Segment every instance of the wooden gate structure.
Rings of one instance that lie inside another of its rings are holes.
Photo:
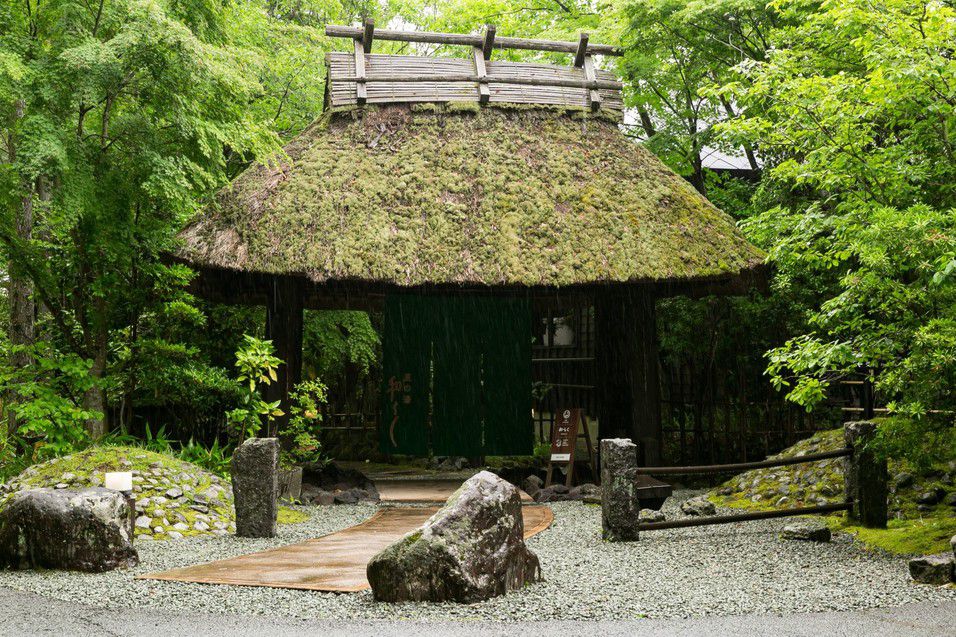
[[[594,352],[599,437],[629,436],[642,441],[647,464],[659,464],[661,437],[655,299],[674,295],[743,294],[765,282],[765,255],[742,236],[734,222],[653,155],[622,134],[622,85],[598,58],[622,54],[616,47],[592,43],[584,33],[576,43],[500,37],[490,25],[482,33],[456,34],[378,29],[369,21],[360,26],[328,26],[326,35],[346,40],[343,50],[328,53],[324,113],[286,147],[280,158],[252,165],[217,195],[217,201],[180,232],[176,258],[198,271],[191,290],[215,302],[265,305],[267,333],[283,362],[267,398],[280,401],[287,414],[290,393],[300,380],[304,309],[384,310],[387,297],[402,293],[435,298],[454,296],[520,299],[538,309],[583,304],[594,307],[594,323],[600,336]],[[466,54],[458,58],[377,53],[373,46],[393,42],[461,47]],[[566,54],[568,65],[493,59],[503,49]],[[510,426],[531,428],[530,412]],[[285,419],[274,422],[281,435]]]

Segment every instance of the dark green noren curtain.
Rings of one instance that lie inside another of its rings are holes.
[[[389,295],[386,300],[385,326],[383,342],[385,376],[383,386],[383,418],[380,433],[381,448],[384,452],[423,455],[428,446],[434,454],[473,457],[487,455],[524,455],[532,453],[531,402],[531,340],[530,307],[527,299],[458,296],[426,297],[407,295]],[[415,369],[413,376],[424,374],[431,381],[412,385],[410,405],[405,402],[396,380],[405,374]],[[430,436],[424,436],[425,428],[413,423],[429,420],[427,408],[431,405]],[[396,407],[395,395],[402,396]]]
[[[415,455],[426,455],[428,450],[428,431],[431,372],[431,333],[438,327],[435,299],[408,295],[391,295],[386,298],[383,337],[383,378],[381,416],[379,431],[380,448],[382,452]]]

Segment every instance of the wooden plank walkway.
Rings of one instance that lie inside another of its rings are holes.
[[[377,553],[407,533],[420,527],[439,507],[388,507],[380,510],[367,520],[355,526],[316,539],[233,558],[141,576],[137,579],[149,579],[210,584],[224,584],[284,588],[332,592],[355,592],[370,588],[365,574],[367,562]],[[547,529],[553,521],[553,513],[548,506],[522,506],[526,538]]]
[[[438,479],[426,477],[407,479],[375,479],[375,485],[378,490],[382,502],[397,503],[445,503],[452,494],[461,486],[464,479],[460,478]],[[534,501],[523,491],[519,489],[519,494],[523,504],[530,504]]]

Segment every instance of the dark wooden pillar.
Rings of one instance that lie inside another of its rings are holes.
[[[295,385],[301,381],[303,325],[303,283],[300,279],[276,278],[271,284],[271,289],[266,305],[266,338],[272,341],[277,355],[284,363],[277,369],[277,381],[268,386],[265,393],[268,401],[278,400],[285,415],[280,417],[273,422],[273,430],[268,434],[273,435],[287,424],[289,409],[289,395]]]
[[[625,291],[599,292],[595,298],[597,390],[600,438],[629,438],[639,446],[639,459],[644,466],[660,464],[662,435],[655,304],[655,296],[651,287],[635,286]]]

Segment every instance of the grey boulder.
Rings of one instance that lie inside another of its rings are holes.
[[[798,519],[787,524],[782,531],[781,538],[788,540],[795,540],[817,542],[829,542],[832,535],[830,529],[822,520],[812,519]]]
[[[592,483],[585,483],[571,489],[569,493],[570,498],[576,500],[584,500],[585,498],[598,497],[599,499],[601,492],[600,487]]]
[[[544,482],[538,475],[529,475],[522,483],[522,488],[531,498],[535,498],[538,492],[542,489]]]
[[[0,567],[15,569],[43,568],[101,572],[121,567],[130,567],[138,564],[138,554],[132,544],[131,506],[125,496],[119,492],[102,488],[88,488],[83,490],[53,489],[35,489],[22,491],[14,495],[0,514]]]
[[[935,505],[941,501],[945,495],[946,491],[938,487],[936,488],[921,494],[917,499],[917,503],[931,506]]]
[[[644,508],[640,511],[638,519],[640,523],[646,523],[663,522],[666,518],[664,513],[658,510]]]
[[[681,511],[687,515],[694,516],[705,516],[714,515],[716,511],[715,505],[708,500],[703,496],[698,496],[689,499],[681,504]]]
[[[915,582],[936,585],[944,585],[953,581],[954,569],[954,556],[949,554],[937,554],[911,559],[908,564],[911,577]]]
[[[323,505],[340,504],[352,504],[358,502],[379,502],[380,498],[374,483],[364,474],[358,470],[341,468],[333,463],[308,463],[303,466],[302,481],[299,498],[305,504]]]
[[[538,558],[524,543],[520,496],[514,485],[487,471],[482,471],[466,481],[441,509],[420,528],[380,552],[368,562],[367,575],[375,600],[390,602],[413,601],[450,601],[470,603],[485,600],[540,580],[541,574]]]

